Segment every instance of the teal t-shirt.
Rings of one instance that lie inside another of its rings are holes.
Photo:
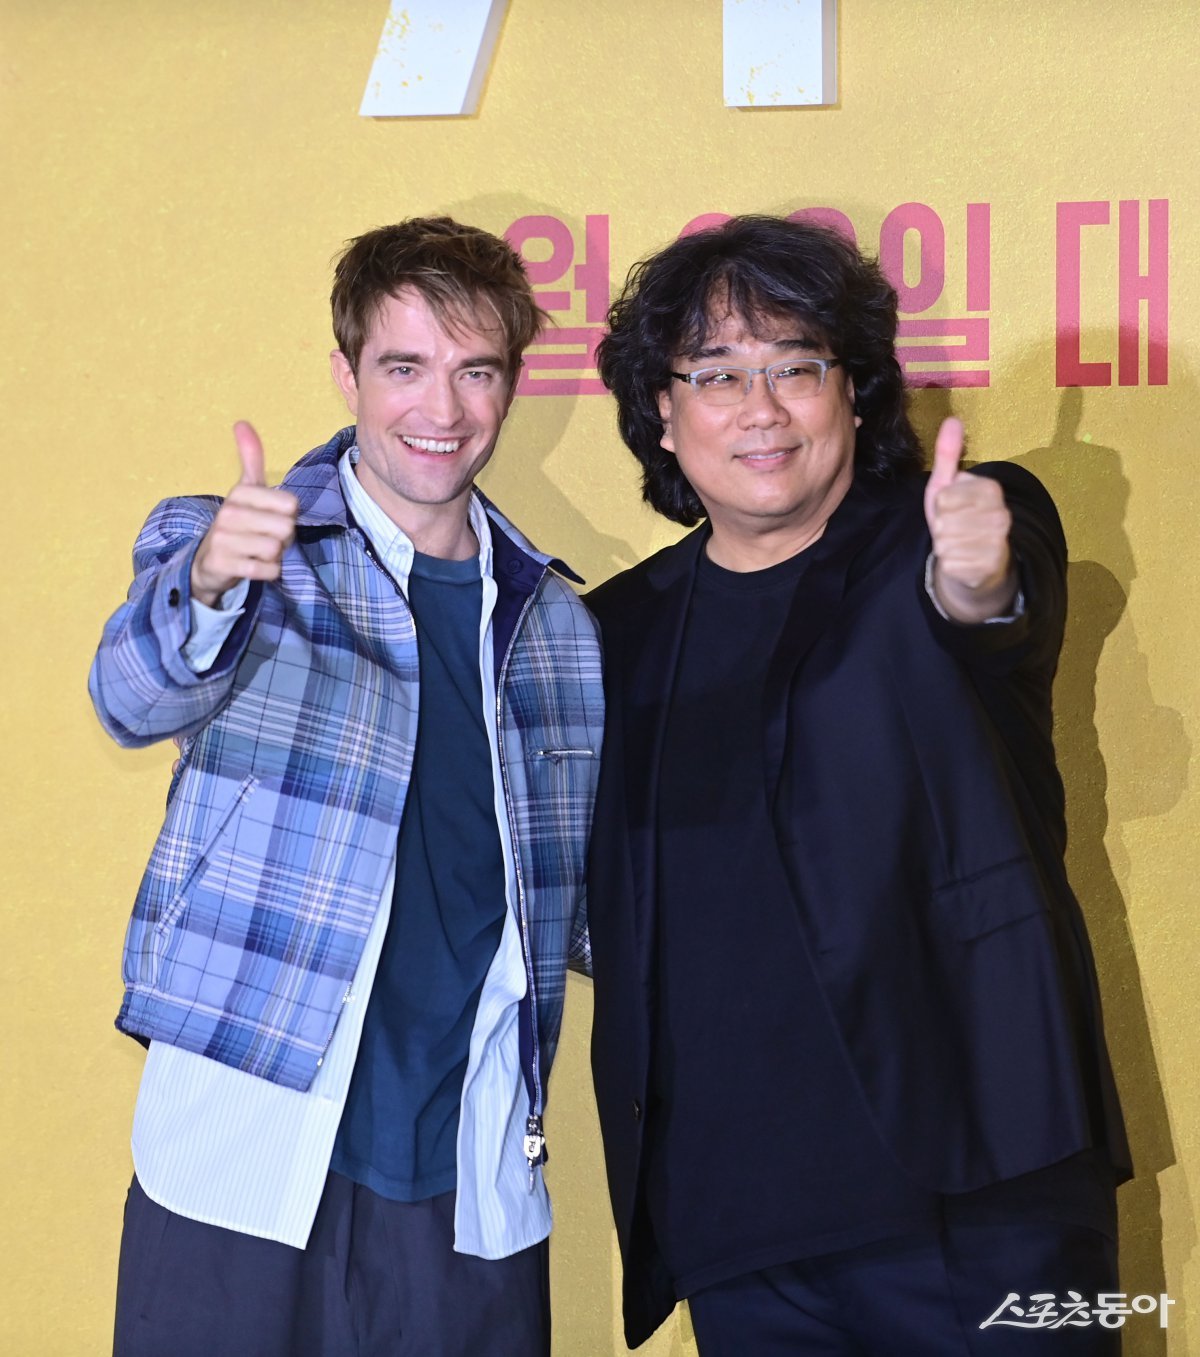
[[[393,906],[330,1168],[393,1200],[418,1201],[453,1189],[456,1184],[456,1139],[469,1044],[483,982],[499,944],[505,912],[504,865],[495,812],[492,763],[484,719],[479,657],[482,587],[478,560],[448,561],[416,553],[410,574],[409,598],[418,636],[420,699],[414,768],[399,833]]]

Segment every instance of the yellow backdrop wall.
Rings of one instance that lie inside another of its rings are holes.
[[[0,1349],[17,1357],[81,1357],[106,1351],[139,1048],[113,1031],[122,927],[161,811],[171,749],[121,753],[97,729],[83,685],[102,621],[124,594],[130,544],[150,504],[168,493],[225,489],[235,476],[231,420],[255,420],[275,475],[346,420],[327,373],[329,261],[346,236],[405,215],[444,210],[498,231],[519,225],[542,285],[567,292],[561,316],[580,364],[609,281],[703,213],[836,209],[903,283],[911,374],[940,369],[929,344],[958,345],[937,386],[916,390],[916,421],[926,435],[949,409],[965,417],[976,456],[1016,457],[1042,476],[1060,502],[1073,546],[1071,627],[1058,693],[1059,736],[1070,801],[1072,870],[1096,941],[1111,1037],[1140,1171],[1121,1199],[1128,1291],[1176,1298],[1167,1331],[1148,1316],[1126,1326],[1131,1354],[1200,1352],[1200,1288],[1194,1210],[1200,1156],[1192,914],[1197,873],[1197,495],[1191,442],[1200,423],[1196,6],[1173,0],[1083,0],[1054,6],[1029,0],[844,0],[838,107],[737,112],[721,105],[721,12],[716,0],[512,0],[478,115],[462,119],[370,120],[356,114],[387,6],[326,1],[7,0],[0,8],[0,110],[3,120],[3,453],[8,502],[0,749],[4,759],[2,988],[9,1040],[3,1064]],[[616,441],[611,406],[586,373],[540,363],[530,375],[484,484],[530,534],[596,582],[675,535],[638,503],[634,463]],[[574,980],[552,1096],[555,1353],[583,1357],[620,1352],[616,1259],[586,1065],[590,991]],[[681,1313],[645,1349],[655,1357],[696,1351]]]

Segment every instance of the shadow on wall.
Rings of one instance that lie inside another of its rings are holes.
[[[1069,874],[1088,924],[1099,968],[1107,1035],[1131,1141],[1136,1177],[1120,1189],[1122,1287],[1129,1295],[1167,1293],[1158,1174],[1175,1162],[1170,1126],[1150,1032],[1144,993],[1120,882],[1129,878],[1129,864],[1121,829],[1128,821],[1168,813],[1184,795],[1190,750],[1181,713],[1156,703],[1150,686],[1148,662],[1126,609],[1136,570],[1135,554],[1124,528],[1130,490],[1120,450],[1095,443],[1080,431],[1085,393],[1077,387],[1059,392],[1056,423],[1048,443],[1009,458],[1038,476],[1056,500],[1070,545],[1067,628],[1055,689],[1055,740],[1067,798]],[[929,389],[913,392],[913,421],[928,449],[941,419],[953,412],[948,391]],[[1153,1324],[1127,1325],[1125,1350],[1129,1357],[1166,1357],[1168,1333]],[[1011,390],[1044,389],[1054,355],[1039,349],[1004,379]],[[1122,732],[1099,732],[1096,723],[1096,686],[1102,653],[1106,687],[1120,692]],[[1110,794],[1104,747],[1119,744],[1119,779]],[[1133,459],[1155,456],[1156,447],[1132,448]],[[987,459],[1005,450],[987,449]]]
[[[485,490],[538,547],[553,554],[562,553],[566,562],[592,586],[637,563],[642,554],[630,541],[600,531],[591,520],[589,505],[591,486],[626,484],[630,509],[640,501],[639,469],[617,434],[615,405],[607,394],[591,394],[582,399],[604,405],[602,446],[579,451],[580,463],[562,469],[577,493],[570,497],[548,467],[564,437],[581,396],[522,394],[514,402],[498,452],[481,479]],[[579,253],[585,237],[583,222],[560,207],[511,194],[490,194],[455,203],[447,211],[455,218],[502,234],[509,225],[526,216],[554,217],[567,227]],[[563,276],[552,283],[555,289],[569,288],[576,262],[574,255]],[[561,327],[577,324],[561,314],[555,317]],[[606,295],[612,295],[611,272],[606,284]],[[578,297],[572,297],[576,311],[581,304]]]

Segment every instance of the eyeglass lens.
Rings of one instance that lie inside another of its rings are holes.
[[[698,395],[707,402],[715,404],[734,404],[749,394],[754,375],[763,370],[738,367],[716,367],[695,372],[691,376],[692,383]],[[765,372],[769,385],[776,395],[783,399],[801,399],[817,395],[822,388],[826,369],[824,364],[811,361],[790,361],[770,366]]]

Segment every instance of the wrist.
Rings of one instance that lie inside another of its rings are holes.
[[[221,597],[232,584],[219,582],[215,584],[207,583],[201,573],[193,566],[189,579],[189,588],[192,599],[210,608],[216,608]]]
[[[1002,617],[1011,612],[1019,591],[1019,578],[1015,563],[1010,561],[1006,572],[995,580],[985,580],[976,586],[947,576],[935,559],[932,579],[934,595],[941,608],[950,619],[963,624],[978,624]]]

